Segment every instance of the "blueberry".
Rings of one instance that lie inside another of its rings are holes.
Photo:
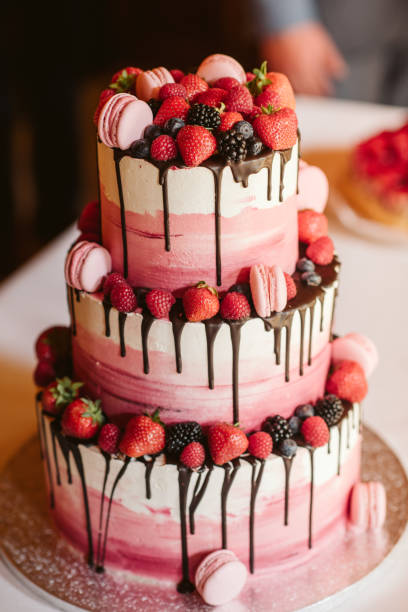
[[[145,139],[138,139],[132,143],[131,148],[130,146],[132,157],[139,158],[139,159],[148,158],[150,153],[150,144],[149,140]]]
[[[301,420],[298,416],[291,416],[288,421],[289,427],[293,435],[299,433],[302,421]]]
[[[299,405],[295,410],[295,414],[299,419],[303,420],[309,417],[314,416],[314,408],[312,404],[306,404],[302,405]]]
[[[297,450],[297,446],[296,442],[292,439],[285,439],[279,444],[278,449],[280,453],[283,457],[291,458],[292,457],[296,454]]]
[[[234,124],[233,129],[242,135],[246,140],[253,137],[254,133],[253,127],[252,126],[249,122],[242,120]]]
[[[303,282],[310,286],[318,286],[321,284],[322,280],[321,276],[318,274],[312,271],[307,271],[302,273],[301,278]]]
[[[304,258],[299,259],[296,265],[297,270],[302,272],[309,271],[313,271],[315,270],[315,266],[313,262],[309,259],[306,257],[302,257]]]
[[[185,126],[185,122],[181,119],[176,117],[174,117],[167,120],[164,125],[164,132],[174,138],[176,137],[178,132],[181,128]]]
[[[151,124],[146,127],[144,131],[144,138],[150,141],[152,141],[156,138],[162,134],[162,130],[160,126],[153,124]]]
[[[258,155],[260,154],[263,148],[263,144],[261,140],[260,139],[256,137],[252,137],[247,140],[247,151],[249,155],[254,155],[252,156]]]

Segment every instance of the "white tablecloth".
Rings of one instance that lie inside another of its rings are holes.
[[[333,227],[331,233],[342,262],[340,293],[337,306],[335,329],[340,335],[349,331],[359,331],[370,336],[378,346],[381,359],[379,367],[370,381],[370,391],[365,403],[365,420],[373,428],[394,448],[406,469],[408,465],[408,384],[408,328],[407,323],[408,291],[407,273],[408,267],[408,247],[401,244],[380,244],[359,238],[338,227]],[[39,331],[52,324],[68,322],[62,261],[75,233],[72,229],[64,233],[47,248],[12,276],[0,289],[0,357],[20,362],[25,365],[33,363],[33,343]],[[406,110],[369,104],[322,99],[301,98],[297,104],[303,147],[348,145],[382,128],[397,127],[406,116]],[[408,608],[408,537],[405,536],[386,562],[361,584],[354,587],[345,604],[350,612],[381,612],[388,607],[395,612],[406,612]],[[26,612],[55,609],[31,595],[0,565],[1,611]],[[335,601],[319,605],[319,609],[343,610],[343,602]]]

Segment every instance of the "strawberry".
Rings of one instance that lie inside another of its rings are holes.
[[[224,132],[230,130],[236,122],[244,120],[241,113],[230,111],[232,112],[222,112],[220,118],[221,116],[221,121],[218,130]]]
[[[159,99],[162,100],[174,96],[178,96],[183,98],[187,98],[187,93],[185,88],[183,85],[176,83],[166,83],[160,88],[159,95]]]
[[[221,77],[223,78],[219,78],[214,84],[213,87],[216,88],[220,88],[228,91],[229,90],[238,85],[240,85],[240,82],[236,79],[232,77]]]
[[[159,419],[158,410],[151,416],[145,415],[139,415],[130,419],[126,427],[125,432],[120,442],[119,447],[121,452],[130,457],[139,457],[145,455],[150,455],[158,453],[165,447],[165,430]]]
[[[171,69],[170,72],[175,82],[175,83],[179,83],[184,76],[184,72],[182,70],[178,69]]]
[[[87,398],[82,397],[76,399],[67,406],[64,411],[61,422],[62,431],[65,435],[81,439],[89,439],[94,437],[98,431],[104,420],[100,405],[100,400],[93,401]]]
[[[333,394],[342,399],[352,402],[361,402],[366,395],[368,390],[367,383],[364,371],[359,363],[352,361],[344,360],[337,364],[333,372],[329,377],[326,384],[326,389],[328,393]]]
[[[306,251],[306,256],[314,262],[315,264],[323,266],[328,265],[332,262],[334,255],[334,246],[332,241],[329,236],[323,236],[310,244]]]
[[[301,426],[301,433],[306,443],[307,444],[313,447],[320,447],[326,445],[328,442],[330,437],[330,433],[327,425],[323,418],[319,416],[311,416],[304,420]]]
[[[267,72],[266,77],[271,83],[265,87],[263,91],[267,90],[276,92],[278,96],[279,100],[279,107],[288,107],[295,110],[296,104],[294,93],[291,85],[289,80],[285,74],[277,72]]]
[[[217,144],[215,137],[211,132],[202,126],[194,125],[187,125],[179,130],[177,136],[177,144],[181,155],[186,166],[193,167],[197,166],[210,157],[215,152]]]
[[[159,289],[151,290],[145,297],[146,304],[149,310],[154,317],[159,319],[163,318],[167,319],[171,308],[175,302],[175,299],[171,292]]]
[[[175,117],[179,118],[185,121],[186,120],[188,111],[190,107],[188,103],[183,97],[177,96],[173,96],[170,98],[166,98],[161,105],[154,119],[154,124],[158,125],[162,127],[168,119]]]
[[[250,113],[248,113],[245,115],[245,119],[250,122],[252,123],[256,117],[257,117],[262,114],[262,109],[259,107],[255,105],[254,105]]]
[[[309,209],[298,211],[298,231],[299,241],[309,244],[322,237],[327,235],[328,231],[328,221],[325,215]]]
[[[272,89],[271,90],[269,84],[263,91],[263,92],[254,98],[254,104],[260,107],[264,106],[267,107],[270,105],[276,109],[278,109],[282,107],[278,93]]]
[[[251,82],[255,77],[255,74],[252,72],[246,72],[246,79],[247,83]]]
[[[56,374],[55,368],[53,362],[46,360],[40,360],[36,367],[33,375],[35,384],[40,387],[45,387],[49,384],[54,380],[55,380]]]
[[[54,364],[62,359],[66,358],[70,351],[70,345],[71,341],[69,328],[62,326],[53,326],[55,327],[48,328],[40,334],[36,341],[35,348],[36,355],[39,361],[48,361]]]
[[[287,291],[287,299],[288,301],[292,299],[296,296],[297,292],[297,290],[295,282],[293,278],[289,274],[285,273],[284,274],[286,283]]]
[[[219,88],[211,88],[207,90],[198,94],[194,98],[194,104],[199,103],[205,104],[209,106],[218,107],[225,98],[227,94],[226,90]]]
[[[77,223],[77,227],[81,232],[95,234],[100,236],[100,206],[98,201],[91,201],[86,204],[81,213]]]
[[[243,114],[250,113],[253,107],[253,100],[251,95],[246,87],[242,85],[238,85],[230,89],[224,101],[227,111],[235,111],[243,113]]]
[[[114,286],[111,291],[110,296],[112,306],[116,308],[120,312],[129,313],[134,312],[137,307],[137,299],[131,286],[126,282],[122,282],[124,283],[119,283]]]
[[[186,88],[187,94],[187,99],[192,100],[196,94],[205,91],[209,88],[208,84],[201,78],[195,74],[187,74],[181,79],[180,83]]]
[[[83,386],[83,382],[72,382],[70,378],[65,377],[61,379],[57,379],[52,382],[43,390],[41,398],[42,405],[45,411],[52,414],[58,414],[61,410],[63,408],[79,396],[79,389]]]
[[[161,135],[154,139],[151,145],[150,154],[152,159],[159,161],[168,161],[176,158],[178,153],[178,152],[175,140],[169,135]]]
[[[112,423],[105,423],[102,427],[99,433],[98,438],[98,445],[101,450],[109,454],[114,454],[118,452],[119,448],[119,441],[121,434],[121,432],[118,426]]]
[[[205,460],[205,450],[203,445],[199,442],[190,442],[183,450],[180,456],[180,460],[182,464],[191,469],[196,469],[200,468],[203,464]]]
[[[256,96],[263,92],[264,87],[270,84],[272,82],[267,77],[267,63],[268,62],[264,61],[259,68],[254,68],[252,73],[247,73],[247,85],[248,89],[253,96]]]
[[[261,459],[265,459],[271,454],[273,445],[272,437],[266,432],[260,431],[253,434],[249,436],[248,445],[248,450],[251,455],[257,458]]]
[[[274,150],[288,149],[295,145],[297,138],[297,130],[298,124],[295,112],[289,108],[283,108],[275,112],[270,108],[263,110],[262,114],[255,118],[253,124],[255,131],[262,141],[264,145]]]
[[[216,465],[222,465],[238,457],[246,451],[248,447],[248,440],[245,434],[239,427],[226,423],[219,423],[208,428],[208,443],[211,456]]]
[[[186,317],[189,321],[194,322],[206,320],[211,318],[217,314],[220,308],[217,290],[208,286],[204,281],[200,281],[197,285],[186,290],[183,296],[183,305]]]
[[[103,90],[102,91],[99,98],[98,104],[95,110],[93,118],[93,122],[95,126],[97,126],[100,113],[103,107],[106,103],[112,96],[116,94],[116,90],[109,88]]]
[[[248,318],[251,313],[251,308],[246,296],[242,293],[232,291],[232,292],[227,293],[221,303],[220,312],[223,319],[230,320],[242,320]]]
[[[113,288],[118,284],[123,284],[123,283],[127,284],[127,282],[121,274],[116,272],[113,272],[106,277],[103,286],[103,293],[105,297],[110,295]]]
[[[140,68],[134,67],[127,67],[120,70],[113,75],[111,84],[108,86],[116,93],[130,92],[133,93],[135,92],[135,87],[136,77],[144,71]]]

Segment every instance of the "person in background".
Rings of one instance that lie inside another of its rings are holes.
[[[408,101],[408,38],[406,32],[408,21],[408,2],[404,0],[252,0],[257,34],[260,41],[259,55],[268,60],[269,68],[286,73],[298,93],[323,96],[330,95],[347,98],[402,105],[406,105]]]

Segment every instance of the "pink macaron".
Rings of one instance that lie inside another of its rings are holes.
[[[198,592],[206,603],[215,606],[224,604],[230,602],[238,596],[245,584],[247,577],[247,570],[245,566],[236,556],[231,550],[222,549],[213,552],[206,556],[197,568],[195,576],[195,584]]]
[[[130,94],[117,94],[109,99],[102,109],[98,121],[98,133],[101,140],[104,144],[110,147],[117,147],[123,150],[128,149],[133,142],[141,138],[146,127],[153,122],[153,114],[148,104],[141,100]]]
[[[382,483],[377,481],[372,481],[368,482],[359,482],[355,484],[351,492],[350,505],[349,520],[352,526],[360,530],[378,529],[383,526],[386,518],[386,492]]]
[[[159,67],[152,70],[146,71],[138,75],[136,82],[136,95],[142,100],[146,102],[152,98],[158,99],[160,88],[167,83],[175,83],[174,79],[170,72],[164,67]]]
[[[111,271],[112,267],[111,257],[108,251],[103,247],[96,243],[84,241],[79,241],[71,250],[68,254],[65,263],[65,277],[67,284],[76,289],[92,293],[100,289],[104,279]]]
[[[232,77],[236,79],[242,84],[246,84],[246,74],[240,63],[230,56],[222,54],[213,54],[204,59],[201,63],[197,71],[197,75],[203,79],[211,85],[219,79],[223,77]]]
[[[328,179],[322,170],[316,166],[312,166],[300,159],[299,164],[298,185],[299,209],[311,209],[317,212],[322,213],[326,207],[329,191]]]
[[[335,339],[332,343],[332,349],[331,358],[334,365],[343,360],[355,361],[359,363],[363,369],[367,378],[368,378],[377,366],[379,358],[377,349],[373,342],[367,337],[358,333],[350,333],[346,335]]]
[[[279,266],[275,265],[269,268],[263,264],[256,264],[251,267],[250,274],[250,284],[251,292],[256,312],[261,318],[269,317],[272,312],[280,312],[285,308],[287,301],[287,287],[285,277],[283,271]]]

